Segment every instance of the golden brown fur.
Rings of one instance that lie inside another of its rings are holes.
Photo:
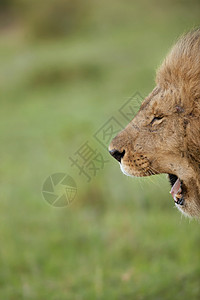
[[[139,111],[133,120],[129,123],[127,127],[115,137],[109,147],[110,151],[116,150],[124,155],[121,159],[121,169],[126,175],[139,176],[145,176],[162,173],[173,174],[180,178],[183,187],[184,195],[184,201],[183,205],[176,204],[179,209],[184,213],[191,216],[200,216],[200,28],[183,36],[172,49],[157,72],[156,81],[156,87],[143,102]]]

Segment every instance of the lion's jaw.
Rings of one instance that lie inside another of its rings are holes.
[[[170,181],[172,188],[171,192],[175,201],[175,205],[185,214],[191,216],[200,216],[200,183],[199,166],[192,159],[190,153],[188,153],[188,130],[193,118],[192,107],[185,107],[181,101],[177,91],[170,89],[164,91],[157,87],[144,101],[136,117],[129,123],[127,127],[116,136],[111,143],[109,149],[113,155],[114,150],[122,154],[119,160],[119,154],[117,160],[120,161],[120,166],[123,173],[129,176],[135,176],[140,177],[164,173],[171,174]]]

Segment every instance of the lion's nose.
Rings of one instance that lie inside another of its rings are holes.
[[[109,152],[117,161],[121,162],[121,160],[125,154],[125,150],[122,151],[124,152],[119,152],[118,150],[114,149],[110,150]]]

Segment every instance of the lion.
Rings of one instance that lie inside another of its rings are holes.
[[[159,68],[156,75],[156,85],[152,92],[144,99],[138,112],[131,122],[113,139],[109,147],[110,154],[120,163],[120,167],[123,173],[129,176],[135,176],[140,177],[154,175],[163,173],[168,174],[169,180],[171,184],[171,194],[178,209],[187,216],[196,217],[200,217],[200,28],[191,31],[180,38],[171,50],[162,64]]]

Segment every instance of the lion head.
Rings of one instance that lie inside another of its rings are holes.
[[[171,185],[171,193],[174,200],[175,204],[184,214],[197,217],[200,216],[200,28],[187,34],[180,39],[172,49],[157,72],[156,81],[156,87],[143,102],[137,114],[124,130],[119,133],[112,141],[109,147],[109,151],[113,157],[119,161],[122,172],[127,175],[140,177],[164,173],[168,174]]]

